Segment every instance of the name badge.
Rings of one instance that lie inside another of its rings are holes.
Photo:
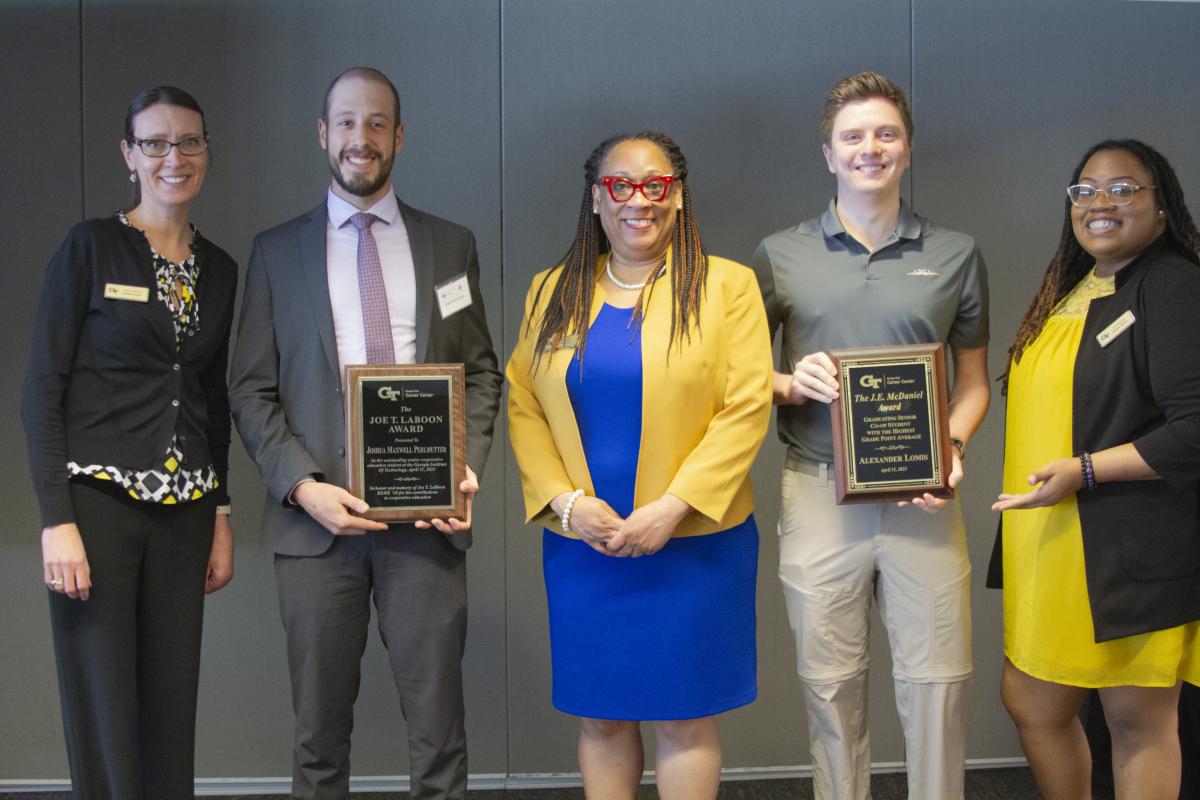
[[[1095,337],[1101,348],[1107,347],[1114,340],[1133,325],[1135,321],[1135,317],[1131,311],[1127,310],[1118,317],[1108,326]]]
[[[464,273],[435,286],[435,290],[442,319],[446,318],[470,306],[472,302],[468,281],[466,273]]]
[[[150,295],[150,291],[148,287],[144,287],[111,283],[106,283],[104,289],[104,298],[108,299],[140,302],[144,303],[149,301]]]
[[[578,347],[579,338],[579,334],[570,334],[559,337],[557,343],[553,342],[544,345],[542,349],[542,353],[550,353],[557,349],[574,349]]]

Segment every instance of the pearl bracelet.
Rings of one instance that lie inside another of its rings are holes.
[[[576,489],[570,496],[566,502],[561,515],[561,522],[562,528],[565,533],[570,533],[570,516],[574,505],[578,498],[586,493],[584,489]]]

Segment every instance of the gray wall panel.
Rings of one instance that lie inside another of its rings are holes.
[[[55,670],[39,542],[40,521],[29,480],[18,408],[38,289],[47,264],[69,227],[79,219],[81,204],[79,56],[79,14],[77,2],[62,0],[37,3],[0,0],[0,101],[6,112],[0,116],[0,136],[8,145],[0,169],[5,189],[0,195],[0,235],[4,256],[0,279],[0,362],[5,365],[0,387],[0,438],[5,450],[0,462],[0,484],[9,489],[4,521],[0,529],[0,607],[7,610],[0,628],[0,719],[0,777],[66,774]]]
[[[32,495],[16,410],[36,292],[46,261],[72,222],[128,204],[129,186],[117,148],[125,105],[142,86],[172,81],[194,93],[207,110],[215,157],[193,219],[242,263],[254,234],[319,203],[329,178],[314,128],[323,93],[334,73],[359,63],[379,66],[396,81],[403,99],[407,139],[394,173],[400,195],[421,208],[468,225],[477,235],[492,329],[502,360],[512,348],[529,279],[565,251],[579,206],[581,164],[595,144],[618,129],[662,128],[676,138],[691,160],[691,181],[706,243],[713,253],[747,262],[760,237],[822,211],[835,187],[820,155],[817,123],[824,92],[841,75],[869,68],[887,73],[911,90],[917,130],[910,194],[920,212],[977,237],[990,264],[993,290],[993,375],[1057,239],[1063,184],[1083,148],[1105,135],[1136,135],[1158,145],[1176,165],[1185,189],[1200,192],[1200,159],[1193,146],[1200,110],[1194,30],[1200,29],[1200,7],[1194,4],[1016,0],[984,4],[938,0],[821,2],[673,0],[642,6],[586,0],[346,0],[0,0],[0,130],[7,135],[0,232],[11,266],[0,274],[0,347],[11,369],[0,385],[0,436],[11,445],[0,463],[0,478],[15,497],[0,539],[0,606],[18,610],[0,624],[0,780],[66,777]],[[517,472],[501,430],[486,472],[469,572],[472,603],[466,673],[473,774],[575,772],[575,721],[552,710],[539,530],[523,525]],[[283,777],[290,771],[290,697],[271,558],[258,530],[263,492],[254,467],[235,443],[232,472],[238,554],[235,583],[208,601],[198,740],[199,777]],[[760,499],[759,702],[722,718],[727,768],[803,765],[809,761],[791,638],[775,573],[780,446],[772,431],[752,474]],[[976,571],[971,757],[983,759],[1020,756],[1011,724],[999,703],[1000,596],[981,588],[995,518],[987,508],[999,484],[1003,402],[999,398],[971,452],[963,495]],[[354,751],[355,775],[404,775],[404,731],[382,648],[373,636],[364,663]],[[871,699],[874,761],[901,762],[904,749],[893,705],[885,636],[874,621]]]
[[[914,0],[914,100],[916,123],[913,188],[916,208],[945,225],[974,234],[987,260],[991,285],[992,335],[989,364],[994,377],[1002,373],[1018,322],[1032,299],[1060,236],[1066,187],[1075,164],[1089,146],[1105,138],[1133,136],[1155,145],[1172,161],[1195,212],[1200,186],[1200,159],[1195,150],[1195,132],[1200,126],[1200,86],[1177,77],[1195,74],[1198,64],[1193,34],[1200,29],[1200,6],[1193,4],[1015,0],[970,6],[970,13],[953,0]],[[975,663],[969,757],[1021,756],[1013,727],[997,703],[1002,650],[1001,595],[982,587],[997,517],[988,509],[1001,487],[1004,403],[996,385],[991,412],[970,452],[963,494],[975,574]]]

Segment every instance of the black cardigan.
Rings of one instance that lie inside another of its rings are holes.
[[[1073,452],[1094,452],[1130,442],[1162,480],[1111,482],[1077,493],[1089,597],[1097,643],[1174,626],[1200,619],[1200,267],[1171,251],[1161,238],[1116,274],[1115,293],[1090,303],[1073,375]],[[1128,310],[1134,314],[1135,322],[1103,348],[1095,337]]]
[[[44,527],[75,521],[68,490],[67,463],[113,465],[136,470],[159,468],[173,435],[177,435],[185,466],[195,469],[211,463],[221,484],[214,494],[218,502],[227,502],[228,454],[231,428],[226,381],[228,344],[237,284],[237,265],[223,250],[199,236],[194,250],[200,273],[197,289],[200,330],[182,339],[177,353],[171,312],[157,299],[152,253],[144,234],[112,217],[84,221],[74,226],[49,264],[40,296],[22,396],[22,410],[34,486]],[[147,302],[105,298],[108,285],[146,288]]]

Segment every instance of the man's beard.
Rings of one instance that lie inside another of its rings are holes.
[[[385,160],[380,152],[371,148],[353,150],[344,150],[336,156],[329,154],[329,165],[334,179],[346,192],[359,197],[369,197],[387,185],[394,160],[394,154]],[[379,169],[373,178],[366,174],[355,174],[349,178],[341,171],[341,162],[351,152],[358,154],[368,155],[376,158]]]

